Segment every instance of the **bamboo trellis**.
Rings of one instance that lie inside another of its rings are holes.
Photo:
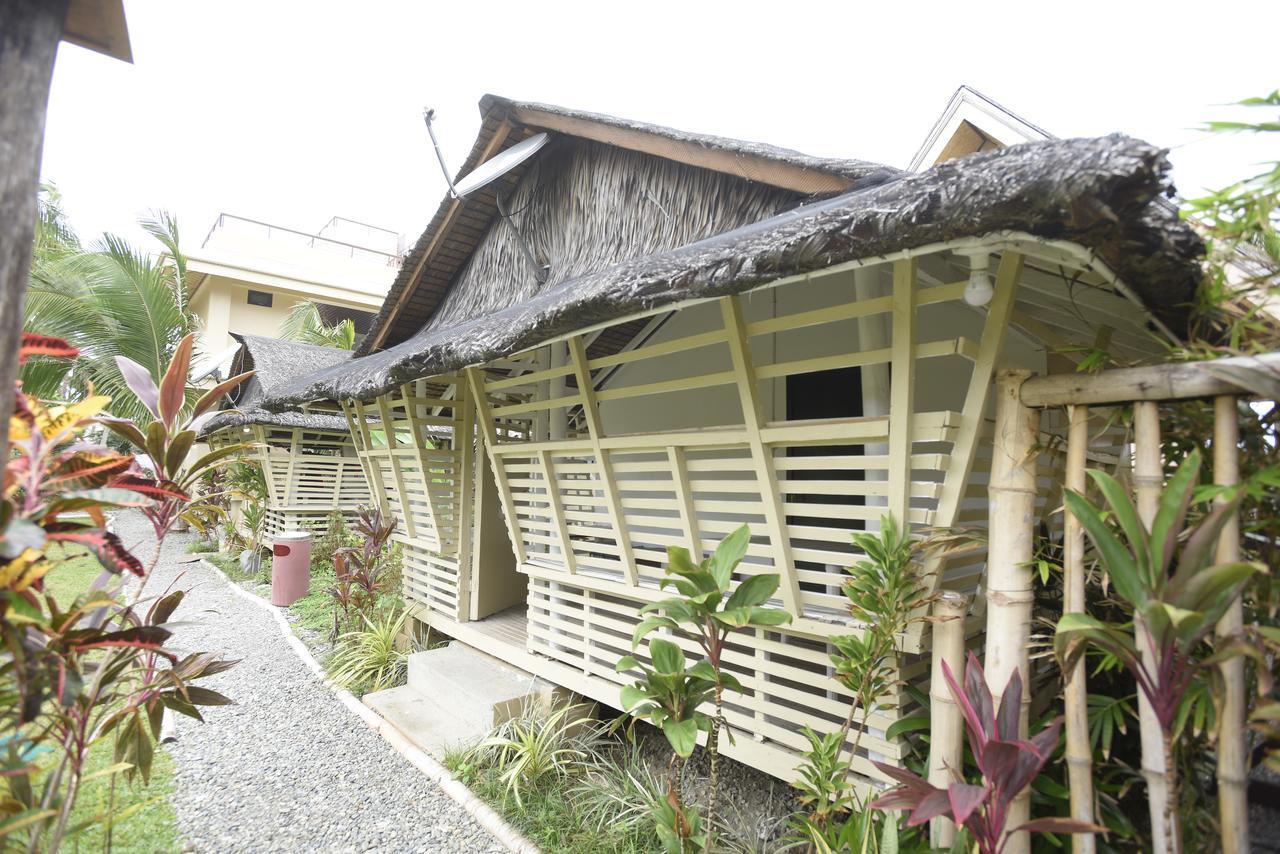
[[[1150,527],[1164,483],[1158,402],[1213,397],[1214,416],[1213,451],[1215,484],[1229,486],[1239,483],[1238,404],[1247,391],[1226,380],[1226,363],[1272,366],[1280,362],[1280,353],[1255,359],[1171,365],[1114,371],[1095,376],[1011,377],[998,400],[1006,414],[998,417],[995,445],[996,461],[1005,460],[1010,473],[1031,454],[1037,409],[1067,407],[1069,420],[1065,486],[1083,492],[1089,443],[1089,406],[1133,405],[1134,421],[1132,480],[1140,519]],[[993,686],[1002,684],[1012,666],[1025,666],[1021,660],[1030,641],[1029,610],[1018,575],[1024,550],[1017,545],[1034,535],[1035,515],[1024,512],[1028,484],[994,472],[992,488],[1010,492],[1016,506],[1011,507],[998,490],[991,502],[991,541],[987,649],[988,677]],[[1226,692],[1218,720],[1219,813],[1224,851],[1240,854],[1249,850],[1246,794],[1247,770],[1244,741],[1246,700],[1244,661],[1238,658],[1221,667]],[[1065,696],[1066,742],[1072,817],[1093,821],[1095,808],[1090,769],[1091,754],[1086,719],[1086,675],[1082,663],[1067,675]],[[1143,770],[1152,804],[1153,851],[1171,851],[1173,842],[1165,833],[1163,747],[1149,741],[1155,727],[1143,726]],[[1085,609],[1083,534],[1078,522],[1068,514],[1064,522],[1065,613]],[[933,769],[955,760],[945,735],[957,725],[951,707],[935,707],[934,736],[938,754],[930,759]],[[1216,551],[1219,562],[1239,559],[1239,519],[1223,529]],[[1217,627],[1220,636],[1240,628],[1243,609],[1238,600]],[[935,631],[934,667],[954,656],[953,644],[940,642]],[[1092,852],[1097,847],[1091,834],[1075,834],[1072,841],[1075,852]],[[1013,839],[1009,850],[1026,850],[1027,840]],[[1152,714],[1140,691],[1140,715]],[[990,617],[997,604],[1003,609],[1000,617]]]

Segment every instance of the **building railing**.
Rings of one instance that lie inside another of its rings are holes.
[[[363,260],[375,263],[383,263],[390,267],[399,268],[403,260],[402,255],[372,249],[347,242],[276,225],[253,219],[232,214],[222,213],[217,217],[201,245],[204,249],[218,230],[226,227],[229,222],[242,223],[260,231],[265,239],[279,239],[292,240],[297,244],[313,249],[332,252],[339,255],[345,255],[355,260]]]

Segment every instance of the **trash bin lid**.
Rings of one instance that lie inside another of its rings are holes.
[[[307,540],[311,538],[311,533],[306,531],[287,531],[275,535],[272,541],[296,541]]]

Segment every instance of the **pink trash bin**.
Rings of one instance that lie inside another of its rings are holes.
[[[304,531],[282,532],[273,538],[271,605],[288,606],[305,596],[309,590],[310,570],[311,534]]]

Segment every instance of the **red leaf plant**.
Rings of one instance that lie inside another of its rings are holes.
[[[1010,830],[1005,828],[1014,799],[1038,776],[1056,748],[1062,723],[1058,718],[1029,740],[1020,740],[1018,730],[1023,688],[1019,671],[1013,671],[997,711],[982,668],[972,651],[966,665],[964,690],[958,685],[949,667],[943,662],[945,680],[962,713],[970,747],[983,779],[978,784],[966,783],[957,768],[952,771],[959,779],[945,788],[936,787],[911,772],[877,761],[876,767],[902,784],[873,801],[871,807],[883,810],[911,809],[907,826],[919,826],[941,815],[968,829],[982,854],[1001,854],[1013,833],[1022,831],[1064,833],[1106,832],[1105,828],[1064,817],[1034,819]]]

